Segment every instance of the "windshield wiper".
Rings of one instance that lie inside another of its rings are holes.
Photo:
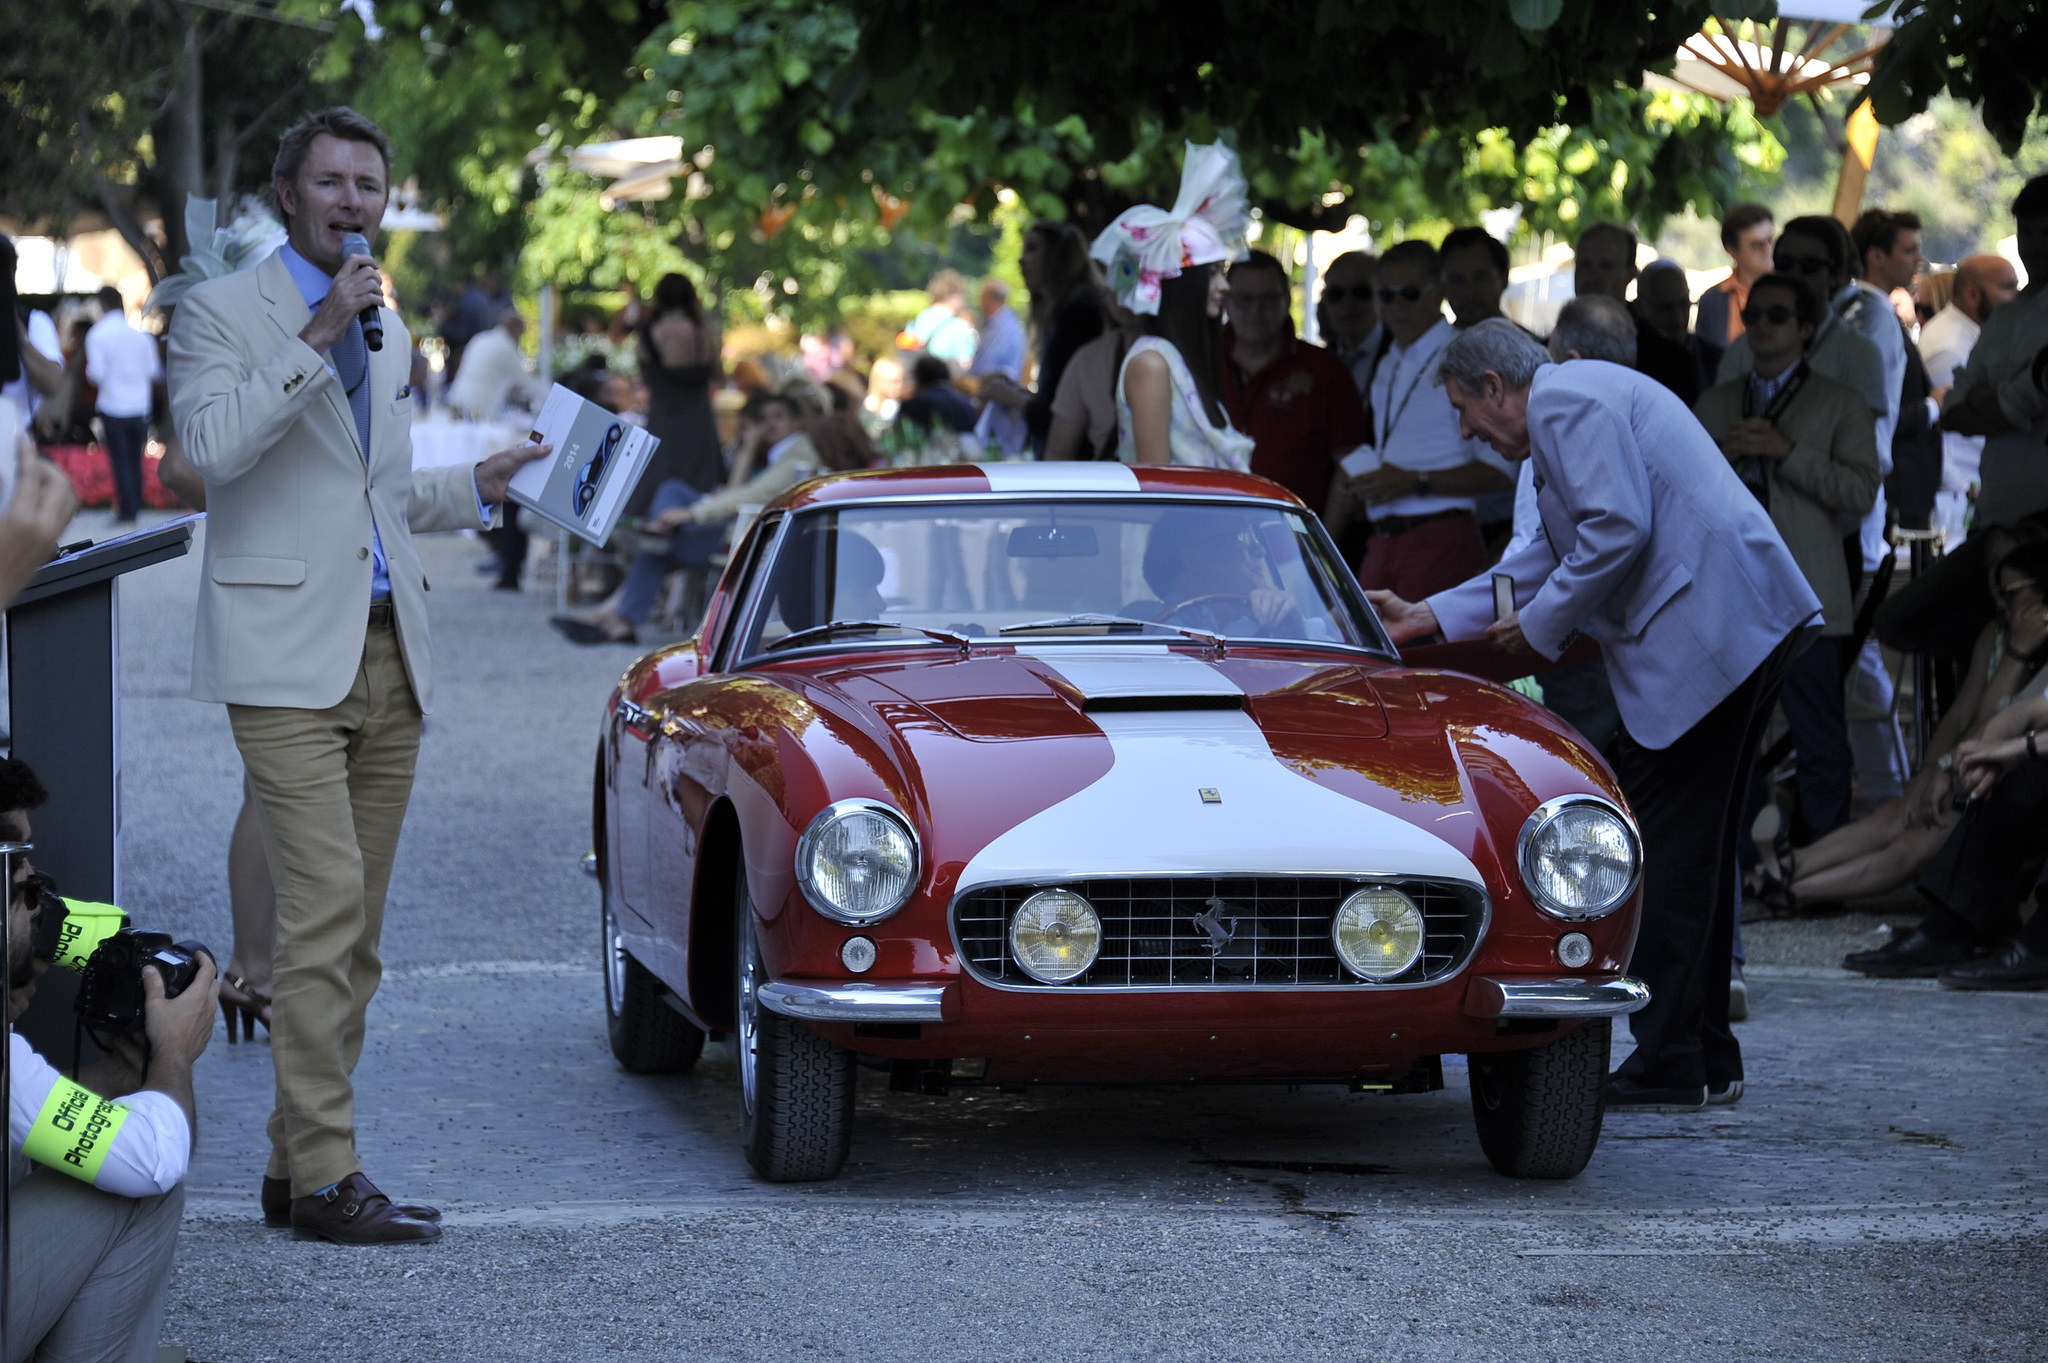
[[[969,636],[950,631],[910,625],[905,623],[879,620],[835,620],[825,624],[796,631],[765,646],[763,652],[770,652],[796,646],[802,641],[827,638],[834,634],[891,630],[919,633],[969,652],[973,642]]]
[[[1220,654],[1225,650],[1225,641],[1220,635],[1183,626],[1099,613],[1084,613],[1068,616],[1015,624],[1001,628],[998,632],[1000,636],[1085,626],[1129,626],[1144,630],[1162,630],[1176,633],[1214,649]]]

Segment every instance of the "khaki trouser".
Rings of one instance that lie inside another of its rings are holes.
[[[5,1330],[4,1359],[20,1363],[33,1357],[40,1363],[152,1363],[157,1352],[184,1200],[183,1185],[159,1196],[135,1199],[116,1196],[48,1169],[38,1168],[12,1190],[11,1288]]]
[[[386,608],[374,609],[359,671],[348,696],[327,710],[228,705],[230,722],[261,811],[266,850],[276,889],[278,936],[274,973],[272,1037],[277,1101],[267,1129],[273,1147],[267,1176],[291,1179],[294,1198],[310,1195],[361,1169],[355,1150],[352,1074],[364,1044],[366,1007],[382,976],[378,946],[391,868],[414,775],[423,718],[400,655],[398,638]]]

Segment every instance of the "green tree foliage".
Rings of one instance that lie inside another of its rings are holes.
[[[1946,93],[1981,108],[1984,125],[2008,156],[2019,152],[2032,118],[2048,113],[2048,9],[2038,0],[1906,0],[1897,6],[1895,34],[1878,61],[1867,95],[1881,124],[1895,125],[1928,108],[1935,96]]]
[[[803,0],[680,0],[638,53],[643,79],[615,111],[622,130],[678,136],[692,165],[685,192],[660,211],[687,233],[691,254],[735,282],[764,281],[763,305],[800,313],[866,281],[861,261],[906,229],[925,236],[967,217],[987,222],[1006,189],[1033,215],[1070,218],[1091,232],[1132,202],[1171,200],[1185,140],[1227,139],[1240,149],[1255,199],[1269,218],[1298,227],[1335,227],[1361,212],[1376,223],[1472,222],[1481,209],[1520,202],[1531,230],[1571,233],[1574,223],[1606,215],[1654,224],[1688,202],[1710,213],[1729,200],[1742,173],[1774,165],[1780,149],[1748,111],[1636,88],[1644,61],[1665,60],[1699,18],[1683,7],[1655,18],[1597,19],[1591,2],[1437,5],[1426,19],[1394,20],[1390,8],[1325,2],[1261,7],[996,3],[974,7]]]
[[[362,30],[353,14],[336,25],[313,0],[283,0],[273,7],[180,5],[173,0],[0,0],[0,205],[28,221],[62,223],[88,211],[102,215],[123,233],[156,278],[185,253],[183,203],[188,193],[230,201],[267,185],[271,141],[283,122],[329,93],[316,77],[315,61],[336,28]],[[168,241],[161,247],[144,233],[141,222],[160,214]]]

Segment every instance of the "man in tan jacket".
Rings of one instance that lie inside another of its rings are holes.
[[[1848,821],[1853,760],[1846,727],[1843,649],[1853,630],[1854,604],[1844,543],[1874,503],[1880,481],[1873,412],[1860,392],[1813,370],[1805,360],[1808,345],[1825,316],[1818,298],[1794,278],[1773,273],[1755,281],[1740,315],[1753,363],[1751,371],[1708,390],[1699,400],[1695,413],[1759,498],[1824,608],[1822,635],[1792,662],[1780,698],[1797,747],[1799,803],[1815,839]]]
[[[266,1221],[306,1237],[365,1244],[438,1237],[433,1208],[395,1205],[364,1177],[354,1147],[352,1072],[364,1042],[365,1010],[382,974],[378,948],[385,895],[432,687],[425,579],[412,534],[487,524],[514,470],[549,448],[523,445],[467,467],[412,470],[408,338],[398,314],[383,308],[380,273],[371,257],[343,251],[347,236],[375,237],[389,189],[389,143],[375,124],[344,108],[306,117],[282,137],[273,176],[289,242],[255,269],[198,284],[182,299],[169,334],[170,409],[189,462],[206,483],[208,512],[193,668],[195,699],[224,702],[261,811],[279,918],[272,1021],[277,1092],[263,1202]],[[377,308],[385,343],[370,349],[360,313]]]

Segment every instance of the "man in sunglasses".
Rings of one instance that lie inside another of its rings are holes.
[[[1811,371],[1845,384],[1863,396],[1875,419],[1887,418],[1893,409],[1886,389],[1884,360],[1876,345],[1852,327],[1846,326],[1831,305],[1837,293],[1850,286],[1848,233],[1832,218],[1808,215],[1787,222],[1775,245],[1775,274],[1794,278],[1825,310],[1804,358]],[[1716,383],[1727,383],[1750,373],[1755,359],[1747,340],[1738,335],[1724,352],[1716,374]]]
[[[1377,258],[1363,251],[1346,252],[1332,260],[1324,272],[1320,302],[1326,327],[1324,341],[1351,373],[1362,398],[1369,394],[1375,369],[1392,340],[1380,320],[1377,302]]]
[[[1477,497],[1490,492],[1512,493],[1513,483],[1502,460],[1460,431],[1457,414],[1434,378],[1437,360],[1457,333],[1444,317],[1439,254],[1427,242],[1410,240],[1391,246],[1380,263],[1378,298],[1381,316],[1393,340],[1373,379],[1370,406],[1378,466],[1349,480],[1348,495],[1365,505],[1374,531],[1358,576],[1368,589],[1391,590],[1415,600],[1458,583],[1481,567],[1486,552],[1475,511]]]
[[[1772,273],[1752,284],[1741,318],[1754,359],[1751,373],[1708,390],[1695,413],[1766,510],[1823,608],[1821,635],[1790,664],[1780,697],[1798,753],[1796,779],[1802,811],[1815,839],[1849,821],[1853,764],[1844,703],[1842,651],[1853,630],[1854,598],[1842,545],[1841,525],[1863,516],[1875,501],[1880,481],[1873,415],[1861,395],[1837,381],[1813,372],[1805,361],[1808,343],[1826,316],[1815,296],[1795,279]]]

